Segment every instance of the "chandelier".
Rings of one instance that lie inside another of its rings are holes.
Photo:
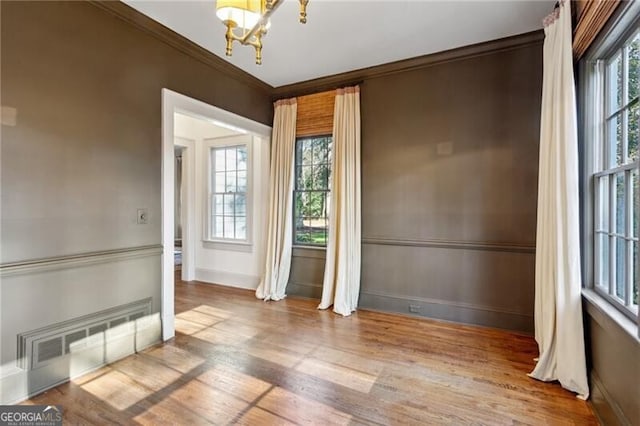
[[[256,64],[260,65],[262,62],[262,38],[266,33],[270,25],[269,17],[280,5],[285,0],[217,0],[216,9],[216,13],[218,17],[227,26],[226,35],[226,56],[232,56],[233,42],[238,41],[243,45],[252,45],[255,49],[255,54]],[[300,5],[299,22],[306,23],[307,19],[306,8],[309,0],[299,0]]]

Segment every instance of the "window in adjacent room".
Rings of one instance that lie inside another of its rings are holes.
[[[247,145],[238,145],[236,146],[215,147],[210,150],[211,179],[209,199],[210,204],[209,213],[209,240],[225,240],[235,242],[247,242],[247,193],[248,171],[248,154]]]
[[[300,138],[296,140],[295,161],[294,208],[294,245],[326,246],[328,231],[328,217],[330,198],[329,180],[331,171],[331,153],[332,137],[328,136]]]
[[[636,30],[613,46],[610,53],[594,62],[593,76],[595,88],[599,88],[600,97],[596,90],[593,99],[599,100],[593,116],[596,122],[601,122],[601,130],[593,139],[593,157],[594,217],[594,289],[632,318],[638,314],[638,250],[639,230],[638,193],[639,189],[638,156],[640,113],[640,31]]]

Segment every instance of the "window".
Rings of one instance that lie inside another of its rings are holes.
[[[331,167],[331,148],[332,140],[331,136],[301,138],[296,141],[294,198],[295,205],[294,212],[294,245],[305,245],[326,246],[328,231],[328,216],[330,199],[329,182]]]
[[[593,193],[594,276],[593,280],[595,290],[605,297],[629,316],[634,317],[638,315],[638,267],[639,213],[638,154],[640,111],[640,31],[636,31],[613,45],[608,54],[602,56],[593,62],[594,87],[601,87],[599,106],[594,114],[596,122],[601,123],[602,132],[593,138]],[[593,99],[599,99],[596,92]]]
[[[210,208],[209,221],[209,240],[247,241],[247,196],[248,160],[247,145],[239,145],[237,146],[215,147],[210,149],[211,181],[209,195]]]

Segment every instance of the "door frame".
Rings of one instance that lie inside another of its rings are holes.
[[[195,193],[196,171],[195,161],[196,155],[196,147],[195,140],[177,136],[174,137],[174,145],[182,148],[182,190],[181,217],[180,219],[182,231],[182,256],[181,279],[184,281],[191,281],[195,279],[195,259],[196,247],[195,214],[195,203],[196,191]]]
[[[175,334],[174,279],[174,244],[175,172],[174,147],[175,143],[174,126],[174,113],[179,112],[198,117],[223,123],[269,140],[271,136],[271,127],[217,107],[205,103],[163,87],[161,94],[162,98],[162,104],[161,197],[161,226],[162,232],[161,239],[163,248],[161,266],[161,306],[162,336],[163,342],[173,338]],[[197,236],[194,236],[193,247],[195,248]]]

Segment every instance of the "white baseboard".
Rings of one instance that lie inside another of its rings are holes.
[[[249,275],[230,272],[203,268],[196,268],[195,273],[195,277],[197,281],[201,281],[207,283],[217,284],[231,287],[254,290],[258,287],[261,277]]]

